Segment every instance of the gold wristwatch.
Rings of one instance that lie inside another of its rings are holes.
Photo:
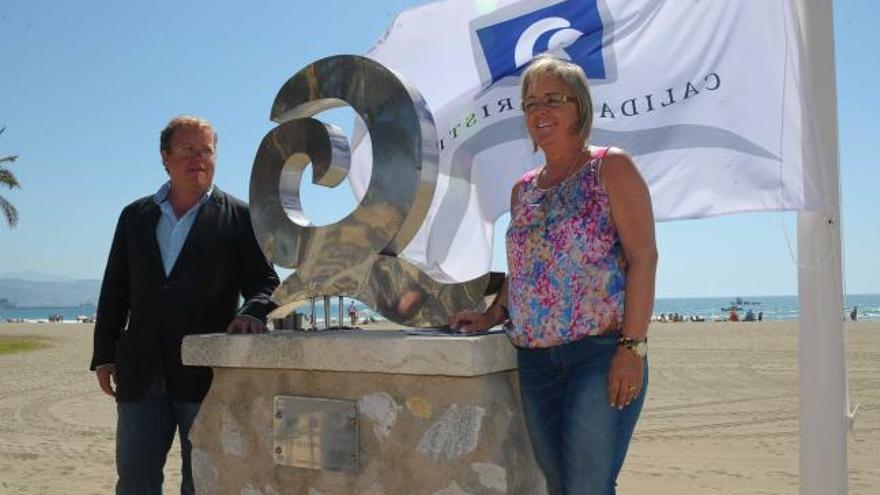
[[[624,336],[620,336],[617,341],[618,346],[625,347],[635,355],[640,358],[646,358],[648,349],[647,342],[647,337],[641,340],[632,339]]]

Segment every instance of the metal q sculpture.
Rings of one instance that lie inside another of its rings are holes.
[[[347,296],[360,300],[393,322],[412,327],[433,327],[445,325],[453,311],[481,306],[489,278],[488,274],[463,283],[447,284],[435,281],[412,264],[398,257],[422,224],[432,200],[438,174],[438,149],[433,117],[419,92],[395,73],[369,58],[345,55],[321,59],[301,70],[285,83],[275,98],[270,118],[279,125],[264,137],[256,155],[250,182],[250,211],[257,240],[269,260],[278,265],[296,270],[272,295],[283,311],[311,300],[314,312],[314,297],[324,297],[326,316],[329,296]],[[357,208],[337,223],[325,226],[312,226],[301,206],[300,187],[303,171],[310,162],[313,167],[313,184],[334,188],[348,175],[351,154],[348,141],[339,128],[311,118],[315,114],[348,104],[364,121],[372,143],[373,163],[369,186]]]

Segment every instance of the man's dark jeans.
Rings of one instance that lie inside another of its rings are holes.
[[[118,478],[116,495],[162,495],[163,470],[167,455],[173,442],[175,431],[179,431],[182,462],[182,472],[181,495],[194,495],[191,462],[191,445],[188,435],[201,403],[174,401],[168,396],[161,373],[159,372],[146,396],[139,402],[117,402],[117,414],[116,459]]]

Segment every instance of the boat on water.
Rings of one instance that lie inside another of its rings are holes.
[[[729,306],[724,306],[720,309],[727,312],[734,311],[741,311],[745,308],[742,306],[761,305],[762,303],[758,301],[751,301],[745,300],[740,297],[736,297],[734,301],[731,301]]]

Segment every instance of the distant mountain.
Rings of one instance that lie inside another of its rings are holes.
[[[29,270],[20,270],[16,271],[4,272],[0,273],[0,279],[20,279],[29,281],[46,282],[70,282],[76,280],[70,277]]]
[[[82,304],[97,304],[101,281],[96,279],[48,281],[44,280],[30,280],[22,278],[0,278],[0,299],[4,299],[19,307],[45,307],[76,306]]]

